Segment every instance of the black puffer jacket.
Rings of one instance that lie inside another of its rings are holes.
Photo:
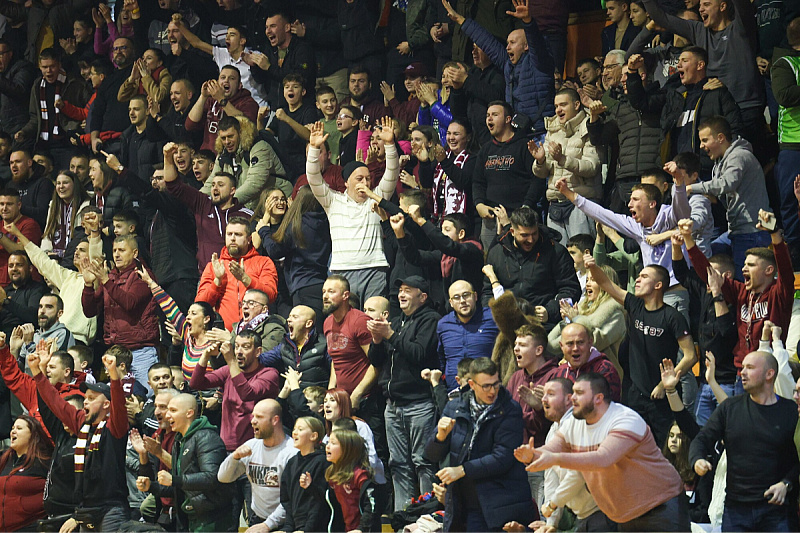
[[[123,131],[120,141],[119,161],[124,167],[128,167],[131,171],[142,179],[149,183],[149,178],[153,173],[154,165],[163,161],[162,149],[168,140],[167,136],[152,117],[148,117],[145,131],[141,135],[137,132],[135,126],[131,126]]]
[[[312,328],[307,341],[298,355],[297,344],[290,337],[288,333],[284,336],[284,340],[277,346],[259,356],[259,360],[262,365],[274,367],[282,374],[292,368],[303,374],[302,384],[303,388],[310,386],[320,386],[326,388],[330,377],[330,359],[327,354],[327,343],[325,337],[317,334]]]
[[[619,151],[616,170],[616,179],[627,179],[634,178],[638,181],[643,171],[662,167],[660,152],[662,134],[658,115],[648,115],[636,110],[624,94],[606,92],[602,101],[609,109],[604,119],[594,123],[586,122],[590,142],[597,147],[619,145]]]
[[[575,272],[574,263],[566,248],[558,243],[556,232],[539,225],[539,238],[530,252],[526,253],[516,247],[509,227],[505,228],[499,240],[492,244],[487,256],[487,264],[492,265],[500,283],[507,290],[513,292],[515,296],[526,300],[533,306],[543,306],[547,309],[548,319],[545,324],[548,330],[560,321],[560,299],[568,298],[577,303],[581,295],[581,287]],[[487,305],[492,296],[491,284],[486,280],[484,284],[483,305]]]
[[[171,452],[173,459],[171,472],[173,484],[170,488],[152,484],[151,491],[157,496],[172,496],[179,511],[179,522],[184,528],[188,528],[188,516],[199,522],[215,522],[215,514],[226,512],[231,498],[230,485],[219,482],[217,478],[217,472],[227,453],[217,427],[210,424],[205,416],[201,416],[192,422],[185,435],[177,434]]]
[[[131,208],[134,205],[133,200],[133,196],[127,188],[118,184],[113,180],[104,195],[103,210],[103,226],[109,228],[109,234],[113,234],[113,217],[118,211]],[[97,195],[91,198],[91,205],[97,207]]]
[[[23,59],[15,59],[10,66],[4,72],[0,73],[0,130],[13,135],[28,123],[29,117],[28,108],[30,93],[34,80],[41,75],[33,64]]]
[[[79,503],[75,494],[74,452],[77,436],[66,431],[63,424],[50,409],[41,397],[37,395],[39,410],[43,423],[55,443],[51,473],[48,477],[45,489],[44,508],[49,516],[71,514]]]
[[[426,400],[432,402],[431,389],[420,376],[422,370],[426,368],[438,368],[439,364],[436,348],[438,340],[437,333],[437,325],[441,315],[426,303],[409,316],[402,313],[391,321],[391,328],[395,331],[393,336],[378,344],[371,343],[368,354],[370,361],[375,367],[382,368],[379,382],[387,398],[400,405]]]

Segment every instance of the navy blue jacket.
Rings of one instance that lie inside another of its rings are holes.
[[[532,497],[524,465],[515,459],[513,452],[523,441],[523,421],[521,407],[502,386],[485,420],[480,427],[470,450],[469,444],[474,428],[469,409],[469,398],[473,393],[462,394],[460,398],[451,400],[444,409],[443,416],[455,419],[455,426],[444,442],[438,442],[435,432],[426,445],[425,457],[435,463],[443,460],[449,454],[450,466],[462,465],[466,475],[449,487],[446,495],[444,531],[463,531],[463,524],[453,523],[454,516],[463,518],[465,514],[459,494],[464,482],[473,482],[484,519],[491,530],[500,530],[504,524],[512,520],[527,524],[538,518],[538,511]]]
[[[463,31],[489,56],[493,63],[503,70],[506,85],[505,98],[512,106],[516,112],[526,115],[531,121],[535,133],[545,133],[544,118],[555,114],[553,101],[555,92],[554,83],[554,60],[534,19],[523,27],[529,49],[514,66],[509,59],[505,44],[500,42],[489,32],[473,20],[467,18],[462,26]]]
[[[489,307],[479,307],[467,323],[462,323],[453,311],[442,317],[437,326],[438,345],[437,349],[440,365],[447,383],[448,392],[459,387],[455,380],[457,373],[457,364],[464,358],[491,357],[495,341],[499,331]]]
[[[268,256],[275,261],[284,258],[284,272],[289,291],[292,295],[299,289],[316,284],[323,284],[327,278],[328,266],[332,248],[329,225],[326,214],[322,211],[305,212],[301,218],[302,231],[305,242],[304,249],[297,245],[292,236],[292,227],[288,228],[282,243],[278,243],[272,239],[272,235],[277,228],[265,226],[258,230],[263,242],[259,251],[262,255]]]

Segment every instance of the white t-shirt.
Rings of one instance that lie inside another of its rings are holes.
[[[260,85],[252,79],[249,65],[241,58],[234,61],[226,47],[214,46],[212,49],[213,58],[219,69],[227,65],[233,65],[239,70],[242,86],[249,91],[261,108],[269,105],[265,98],[265,94]]]
[[[274,530],[283,524],[285,517],[285,511],[280,503],[280,483],[282,474],[289,459],[299,451],[294,447],[291,437],[287,435],[282,443],[273,447],[266,447],[260,439],[251,439],[244,443],[251,448],[252,454],[239,460],[234,460],[230,454],[221,464],[218,474],[218,479],[224,483],[232,483],[246,474],[251,484],[252,492],[252,508],[255,514],[261,517],[266,517],[266,523],[270,530]]]

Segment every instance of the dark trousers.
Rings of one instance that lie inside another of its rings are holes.
[[[577,519],[575,523],[575,530],[577,533],[602,532],[613,532],[617,531],[617,524],[609,519],[603,512],[599,510],[583,519]]]
[[[634,385],[629,388],[627,400],[627,405],[638,413],[647,423],[650,427],[657,445],[661,448],[666,441],[674,419],[667,400],[665,399],[655,400],[650,398],[650,392],[644,393]],[[637,355],[631,354],[633,358]]]
[[[618,524],[618,531],[641,532],[686,532],[691,531],[688,513],[688,504],[685,494],[679,494],[679,495],[660,505],[652,509],[646,513],[630,521]],[[723,531],[725,530],[723,523]]]
[[[792,531],[789,522],[789,505],[775,505],[764,502],[745,504],[726,501],[722,522],[722,532],[745,532],[749,531],[772,532],[785,532]]]
[[[358,417],[368,424],[373,433],[375,446],[377,455],[383,462],[385,466],[389,464],[389,454],[388,443],[386,435],[384,415],[385,407],[385,399],[380,391],[380,387],[375,387],[371,394],[367,397],[362,399],[358,409],[353,413]]]

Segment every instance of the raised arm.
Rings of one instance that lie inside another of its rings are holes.
[[[603,290],[618,302],[624,306],[626,296],[627,292],[612,282],[601,268],[596,263],[594,258],[589,254],[584,254],[584,265],[592,274],[594,280],[600,287]]]
[[[399,176],[399,160],[394,137],[392,118],[388,117],[382,117],[375,126],[380,129],[380,136],[385,145],[386,162],[386,166],[384,174],[376,190],[386,201],[390,200],[395,193],[397,181]]]
[[[306,173],[309,185],[315,197],[324,209],[328,209],[332,202],[332,191],[322,177],[319,161],[320,148],[330,136],[324,132],[324,127],[323,122],[319,121],[310,126],[309,145],[306,164]],[[388,152],[387,154],[387,164],[388,162]]]

